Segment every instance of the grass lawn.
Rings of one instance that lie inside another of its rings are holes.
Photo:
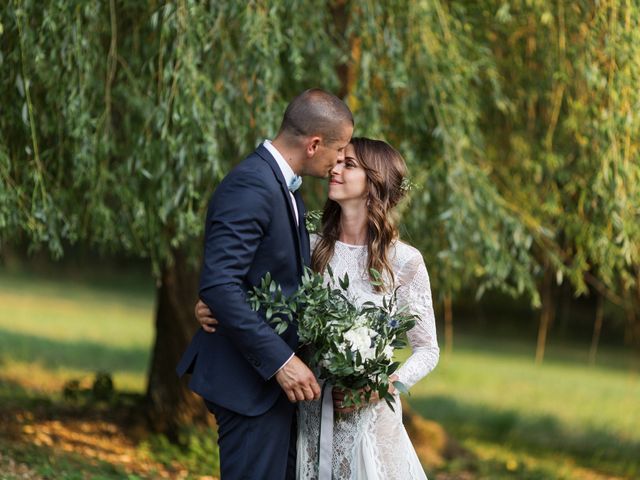
[[[485,336],[457,334],[454,355],[443,359],[433,373],[413,388],[410,403],[417,412],[442,424],[448,433],[473,455],[469,458],[452,461],[440,470],[428,472],[430,479],[587,479],[640,478],[640,359],[630,352],[616,349],[601,349],[596,367],[587,366],[587,346],[549,345],[544,366],[533,365],[534,338],[529,343]],[[60,278],[17,272],[0,272],[0,414],[7,405],[21,405],[23,415],[47,402],[66,411],[60,392],[66,380],[79,379],[87,386],[97,370],[112,373],[117,390],[143,393],[153,335],[154,289],[152,279],[137,275]],[[182,464],[195,464],[212,453],[211,435],[206,432],[190,441],[192,453],[175,450],[161,439],[152,439],[139,444],[126,439],[117,440],[121,446],[130,441],[134,452],[159,461],[133,473],[106,455],[88,462],[78,450],[54,456],[46,443],[21,447],[0,431],[0,472],[4,472],[9,453],[17,461],[33,466],[39,475],[57,478],[158,478],[156,469],[171,463],[173,455]],[[51,430],[56,438],[65,437],[59,423],[42,421],[38,428]],[[110,426],[94,422],[92,428],[109,430]],[[200,478],[183,473],[171,478]],[[0,478],[15,478],[5,473]]]
[[[447,431],[482,460],[478,466],[483,478],[553,479],[640,478],[640,358],[617,350],[602,350],[599,357],[601,363],[594,367],[587,366],[588,347],[549,345],[543,366],[534,365],[534,346],[503,339],[489,339],[457,335],[454,356],[442,359],[436,370],[413,389],[410,401],[413,407],[426,417],[440,422]]]
[[[18,382],[33,390],[44,392],[59,391],[62,384],[72,378],[90,381],[95,371],[111,371],[117,389],[140,392],[146,388],[146,374],[153,337],[154,290],[152,279],[139,275],[107,275],[101,278],[90,275],[60,280],[53,277],[36,276],[22,272],[0,273],[0,364],[3,378]]]

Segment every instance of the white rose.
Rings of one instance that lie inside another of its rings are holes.
[[[375,347],[372,347],[372,341],[377,336],[376,332],[366,327],[362,326],[360,327],[352,328],[344,334],[344,339],[351,347],[351,351],[355,352],[359,352],[363,362],[370,360],[375,358]],[[362,368],[357,368],[358,372],[362,370]]]

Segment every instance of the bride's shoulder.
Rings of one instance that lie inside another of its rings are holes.
[[[395,247],[394,272],[401,284],[410,283],[416,276],[419,272],[425,270],[426,266],[421,252],[416,248],[400,240],[395,242]]]
[[[416,248],[401,240],[397,240],[394,244],[396,258],[397,258],[400,264],[404,264],[407,262],[424,262],[423,257],[421,252]]]

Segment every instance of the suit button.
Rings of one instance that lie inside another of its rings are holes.
[[[261,363],[259,363],[261,362],[252,356],[248,356],[250,357],[247,357],[250,363],[255,367],[259,367]]]

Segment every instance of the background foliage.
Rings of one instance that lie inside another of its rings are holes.
[[[225,2],[112,0],[108,2],[12,0],[0,13],[0,246],[13,242],[46,248],[56,257],[75,241],[149,259],[158,278],[175,262],[198,261],[206,200],[220,178],[262,139],[275,135],[286,102],[305,88],[320,86],[344,96],[355,114],[358,134],[386,138],[406,155],[415,183],[421,184],[403,214],[404,236],[425,253],[438,297],[445,300],[496,289],[527,299],[535,307],[542,307],[540,345],[544,342],[554,306],[554,285],[567,284],[575,294],[598,293],[627,311],[627,340],[640,342],[637,309],[640,299],[640,159],[640,8],[634,0],[566,1],[562,0],[408,1],[275,1]],[[323,186],[312,182],[306,193],[309,205],[321,205]]]

